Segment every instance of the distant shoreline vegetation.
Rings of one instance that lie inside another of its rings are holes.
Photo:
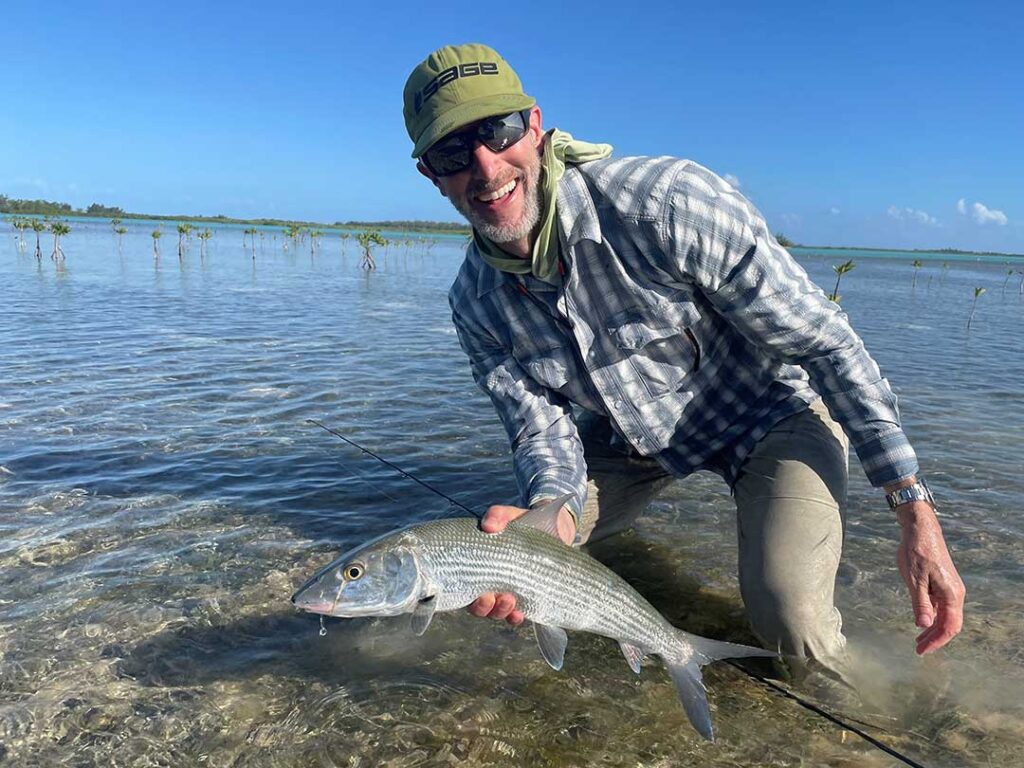
[[[886,248],[855,246],[831,246],[811,245],[796,243],[780,232],[775,234],[776,239],[784,248],[798,248],[812,250],[856,251],[886,253],[923,253],[957,255],[990,256],[1024,258],[1024,254],[988,251],[976,251],[951,248],[917,248],[913,249],[901,248]]]
[[[913,249],[901,248],[882,248],[855,246],[824,246],[793,244],[789,247],[813,250],[859,251],[868,252],[891,253],[915,253],[961,255],[1010,257],[1015,258],[1024,258],[1024,254],[988,251],[974,251],[949,248],[917,248]]]
[[[383,230],[440,234],[469,235],[472,230],[466,223],[417,220],[355,221],[337,221],[332,224],[309,221],[265,218],[245,219],[223,216],[191,216],[129,213],[118,207],[94,203],[83,209],[77,209],[66,203],[41,200],[14,199],[0,193],[0,214],[16,216],[42,216],[51,217],[70,216],[106,219],[128,219],[162,221],[180,221],[282,227],[297,226],[345,230]],[[796,243],[778,231],[775,238],[783,247],[819,250],[850,250],[886,253],[934,253],[938,254],[1024,258],[1024,254],[987,251],[975,251],[950,248],[877,248],[854,246],[821,246]]]
[[[43,200],[27,200],[10,198],[0,193],[0,214],[16,216],[40,216],[53,217],[70,216],[106,219],[169,221],[180,221],[281,227],[300,226],[347,230],[375,229],[438,234],[468,235],[471,231],[470,226],[454,222],[441,222],[420,220],[363,222],[357,221],[337,221],[332,224],[309,221],[265,218],[245,219],[223,216],[192,216],[130,213],[118,207],[94,203],[83,209],[77,209],[66,203]]]

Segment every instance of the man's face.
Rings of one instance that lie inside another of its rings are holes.
[[[479,142],[474,147],[472,164],[466,169],[450,176],[436,177],[422,163],[418,164],[419,171],[428,177],[480,234],[497,244],[528,241],[531,233],[539,222],[541,205],[540,175],[541,161],[540,150],[543,140],[540,109],[535,106],[530,112],[529,125],[526,135],[517,143],[497,154]]]

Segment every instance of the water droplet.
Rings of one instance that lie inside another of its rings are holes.
[[[319,618],[320,624],[319,636],[322,637],[326,636],[327,632],[324,622],[324,618],[321,614]]]

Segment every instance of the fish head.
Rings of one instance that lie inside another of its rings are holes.
[[[390,616],[411,612],[422,597],[425,589],[415,538],[412,534],[397,532],[380,538],[349,551],[319,571],[292,596],[293,605],[308,612],[337,617]]]

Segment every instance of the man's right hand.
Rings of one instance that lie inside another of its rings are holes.
[[[468,606],[469,612],[476,616],[504,620],[514,627],[522,624],[525,619],[524,613],[516,609],[516,596],[511,593],[484,593]],[[495,505],[490,507],[481,521],[480,528],[486,533],[494,534],[503,531],[508,523],[524,515],[528,509],[504,505]],[[575,537],[575,523],[571,514],[564,506],[560,511],[557,523],[559,538],[569,546]]]

